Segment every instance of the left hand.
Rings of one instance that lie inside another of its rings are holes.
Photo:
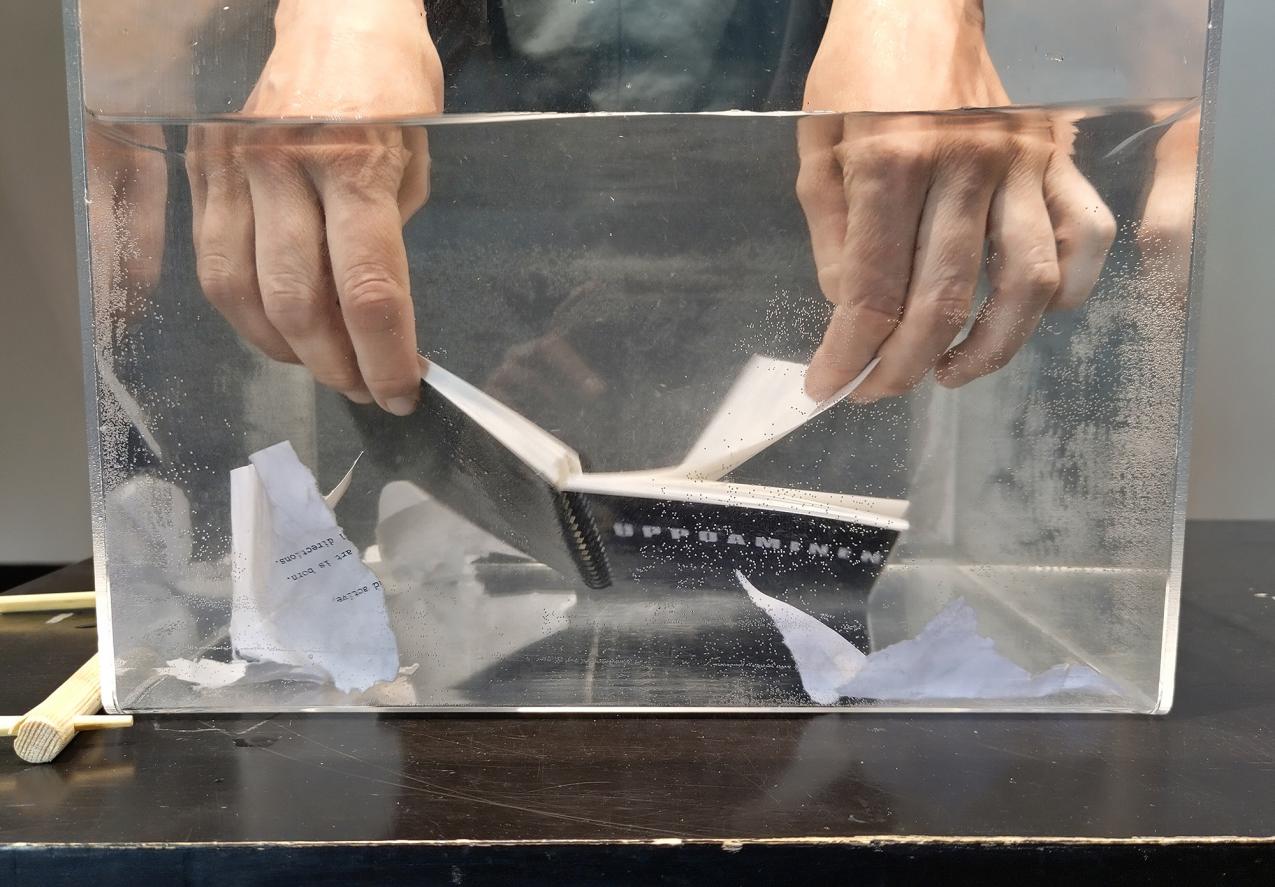
[[[415,408],[420,385],[414,312],[402,226],[428,199],[430,165],[425,128],[374,121],[442,112],[442,70],[419,0],[379,0],[370,4],[341,0],[282,0],[276,13],[276,43],[242,114],[273,125],[289,118],[332,118],[370,121],[312,126],[206,124],[192,128],[187,151],[198,274],[204,293],[242,337],[276,360],[303,363],[320,383],[364,404],[376,400],[386,411],[405,416]]]

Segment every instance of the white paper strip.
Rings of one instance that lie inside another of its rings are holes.
[[[363,690],[377,682],[394,680],[398,667],[397,644],[389,624],[381,583],[362,561],[354,545],[348,541],[318,489],[313,475],[299,460],[290,443],[286,441],[251,455],[251,465],[231,471],[233,601],[230,638],[236,655],[248,660],[322,669],[340,691]]]

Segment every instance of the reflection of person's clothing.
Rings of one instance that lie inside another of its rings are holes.
[[[805,226],[792,191],[796,170],[791,125],[775,121],[671,120],[525,126],[518,144],[536,178],[523,180],[515,209],[503,178],[458,180],[447,166],[448,145],[468,158],[488,155],[478,134],[451,128],[435,132],[435,200],[408,233],[421,239],[413,250],[413,276],[427,292],[444,293],[457,289],[456,273],[427,258],[439,251],[460,257],[498,230],[503,253],[497,269],[484,249],[470,261],[484,264],[482,279],[463,286],[474,312],[465,318],[436,301],[422,325],[422,338],[444,348],[455,370],[481,384],[542,335],[560,337],[606,384],[606,394],[591,401],[573,396],[555,379],[493,392],[587,454],[598,471],[651,467],[677,461],[751,352],[791,359],[806,359],[818,340],[826,307],[814,279]],[[805,76],[824,30],[829,2],[772,0],[491,0],[483,16],[438,0],[429,17],[448,72],[447,111],[612,111],[799,110]],[[893,444],[897,431],[870,447],[860,419],[844,415],[820,422],[821,432],[802,446],[784,446],[755,466],[757,482],[778,482],[796,470],[812,485],[840,491],[899,495],[898,470],[871,452]],[[526,213],[534,208],[540,243],[525,249]],[[544,374],[528,361],[523,377]],[[506,205],[500,217],[480,208]]]
[[[799,108],[804,79],[827,18],[827,0],[795,3],[776,0],[492,0],[485,20],[463,24],[444,2],[430,18],[449,70],[448,111],[588,111],[592,110],[672,112],[729,109],[778,110]]]

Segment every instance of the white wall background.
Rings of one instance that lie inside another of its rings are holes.
[[[1275,156],[1275,56],[1270,49],[1275,30],[1275,4],[1267,0],[1227,0],[1224,27],[1224,48],[1212,184],[1189,494],[1189,516],[1197,518],[1275,519],[1275,470],[1271,458],[1275,445],[1275,187],[1270,164]]]
[[[73,228],[59,3],[49,0],[7,0],[0,15],[0,273],[0,563],[68,562],[90,555]],[[1267,0],[1228,0],[1225,22],[1225,52],[1217,133],[1196,409],[1190,512],[1196,518],[1275,518],[1275,474],[1269,456],[1275,436],[1275,303],[1270,280],[1275,264],[1275,177],[1268,166],[1275,137],[1275,54],[1270,51],[1270,36],[1275,33],[1275,4]],[[1057,4],[1072,20],[1093,21],[1070,4]]]
[[[0,11],[0,562],[27,563],[75,561],[90,555],[87,478],[76,274],[60,6],[55,0],[7,0]]]

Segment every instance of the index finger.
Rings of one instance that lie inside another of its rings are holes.
[[[413,307],[411,298],[407,257],[402,235],[402,221],[396,188],[381,188],[363,181],[334,175],[319,183],[325,214],[327,240],[332,271],[342,313],[366,387],[381,406],[395,415],[406,415],[415,408],[420,383]]]
[[[835,311],[807,370],[805,388],[810,396],[820,401],[844,387],[864,369],[898,327],[911,280],[918,233],[930,183],[930,164],[923,150],[917,148],[907,136],[875,135],[847,140],[837,149],[846,172],[844,179],[846,210],[844,237],[840,249]]]

